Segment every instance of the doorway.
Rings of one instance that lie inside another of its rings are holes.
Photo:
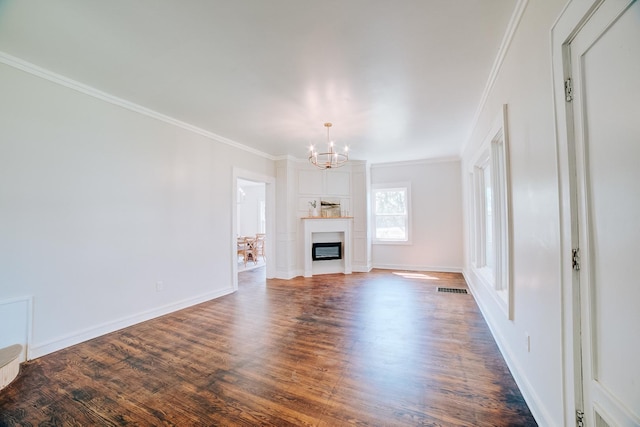
[[[243,179],[237,179],[237,192],[236,203],[237,207],[236,230],[236,236],[238,240],[237,261],[239,272],[265,267],[267,258],[265,249],[266,237],[266,184],[263,182],[251,181]]]
[[[239,168],[233,168],[232,191],[233,197],[232,210],[231,243],[234,256],[232,266],[233,289],[238,290],[238,273],[255,268],[264,268],[266,278],[274,278],[276,261],[275,240],[275,205],[276,201],[275,178]],[[249,248],[251,253],[247,255],[245,267],[245,253],[241,253],[241,244],[246,245],[244,238],[255,240],[262,238],[262,243],[251,243],[258,246]],[[238,239],[242,238],[242,242]]]

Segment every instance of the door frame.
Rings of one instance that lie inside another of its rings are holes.
[[[276,255],[275,244],[275,229],[276,181],[275,177],[262,174],[236,167],[234,167],[232,181],[232,197],[231,228],[232,232],[231,247],[234,262],[232,262],[232,287],[234,292],[238,290],[237,244],[235,237],[237,226],[237,197],[238,179],[250,181],[265,183],[265,197],[266,231],[267,238],[265,242],[265,251],[270,260],[266,263],[266,278],[275,278]]]
[[[554,110],[556,128],[557,156],[560,217],[562,337],[563,371],[563,396],[565,425],[576,425],[576,412],[584,409],[582,362],[580,280],[579,271],[574,270],[572,249],[579,248],[577,171],[573,104],[566,101],[565,84],[566,79],[571,77],[572,67],[569,47],[576,36],[605,0],[570,0],[551,30]]]

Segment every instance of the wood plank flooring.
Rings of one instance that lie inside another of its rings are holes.
[[[365,426],[536,426],[535,422],[509,372],[471,295],[436,292],[438,286],[466,288],[461,274],[382,271],[344,275],[327,275],[289,280],[264,280],[264,268],[242,273],[238,292],[56,352],[24,364],[20,376],[0,394],[0,425],[58,426],[121,425],[326,426],[356,425]]]

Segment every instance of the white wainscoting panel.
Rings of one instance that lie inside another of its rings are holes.
[[[0,348],[4,348],[16,344],[22,345],[22,350],[19,358],[20,362],[26,361],[30,356],[31,332],[32,308],[32,296],[14,298],[0,301]]]

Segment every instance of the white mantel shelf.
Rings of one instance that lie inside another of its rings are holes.
[[[338,217],[322,217],[320,216],[316,217],[310,216],[312,217],[301,217],[302,220],[332,220],[349,219],[353,219],[353,217],[352,216]]]
[[[312,249],[313,237],[313,233],[343,233],[344,238],[343,243],[343,265],[344,263],[343,274],[352,274],[352,240],[351,235],[352,221],[353,217],[303,217],[304,229],[304,277],[313,277],[313,271]]]

